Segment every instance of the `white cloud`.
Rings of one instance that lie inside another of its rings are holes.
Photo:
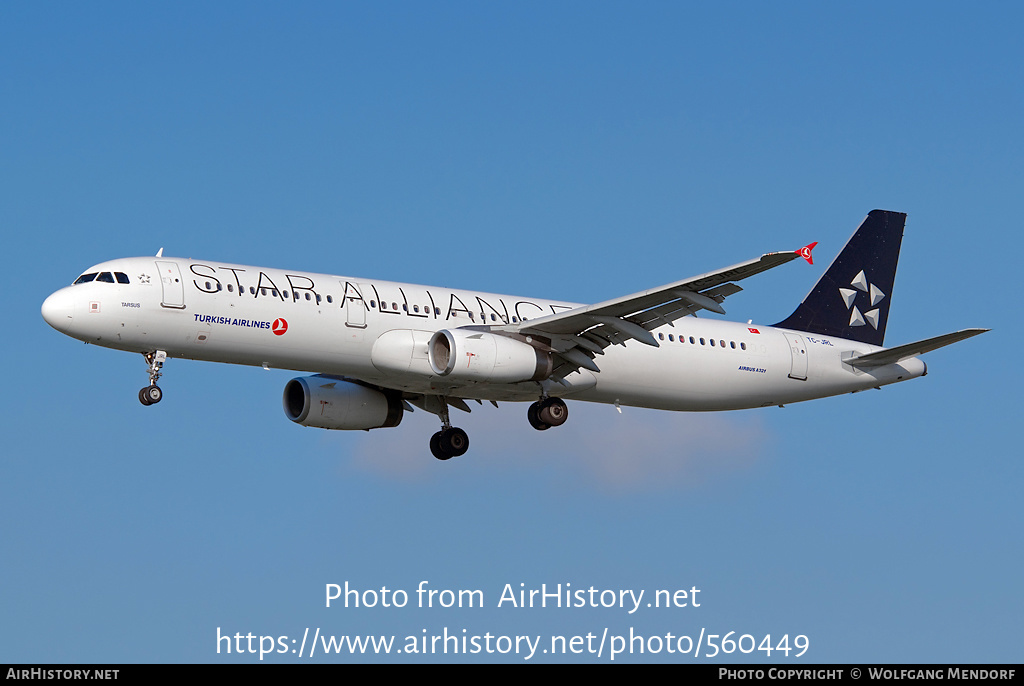
[[[522,472],[528,470],[539,477],[584,484],[612,493],[630,493],[692,487],[748,467],[762,455],[770,437],[756,412],[722,413],[680,413],[624,408],[621,416],[612,406],[569,402],[570,418],[565,425],[538,433],[526,423],[526,403],[505,403],[499,408],[475,406],[472,415],[452,410],[452,422],[466,430],[470,437],[470,451],[464,456],[441,464],[431,456],[428,445],[430,435],[441,427],[435,416],[419,411],[405,417],[398,428],[377,430],[358,436],[353,444],[351,467],[383,477],[404,480],[442,479],[473,472]]]

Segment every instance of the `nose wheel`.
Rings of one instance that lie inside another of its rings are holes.
[[[167,355],[165,351],[158,350],[150,353],[144,353],[144,357],[149,365],[149,370],[150,384],[140,389],[138,397],[141,403],[146,406],[152,405],[158,403],[162,398],[162,391],[157,384],[157,381],[162,374],[161,370],[166,359]]]
[[[152,385],[140,389],[139,394],[139,399],[142,404],[148,406],[159,402],[162,398],[162,390],[157,385]]]
[[[528,420],[533,428],[541,431],[564,424],[568,417],[568,408],[564,401],[559,398],[550,397],[531,404],[528,410]]]

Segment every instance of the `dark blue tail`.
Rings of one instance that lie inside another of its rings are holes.
[[[905,213],[877,210],[872,210],[825,273],[791,316],[774,326],[854,340],[878,346],[882,346],[893,290],[896,270],[906,217]]]

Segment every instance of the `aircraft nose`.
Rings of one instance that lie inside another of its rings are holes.
[[[61,289],[48,297],[42,305],[41,310],[42,316],[49,325],[59,331],[65,332],[73,322],[74,308],[74,300],[72,294],[68,293],[66,289]]]

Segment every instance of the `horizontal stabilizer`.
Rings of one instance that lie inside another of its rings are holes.
[[[905,359],[929,352],[988,331],[989,329],[974,328],[959,331],[864,355],[845,361],[849,365],[863,369],[867,369],[897,363]]]

